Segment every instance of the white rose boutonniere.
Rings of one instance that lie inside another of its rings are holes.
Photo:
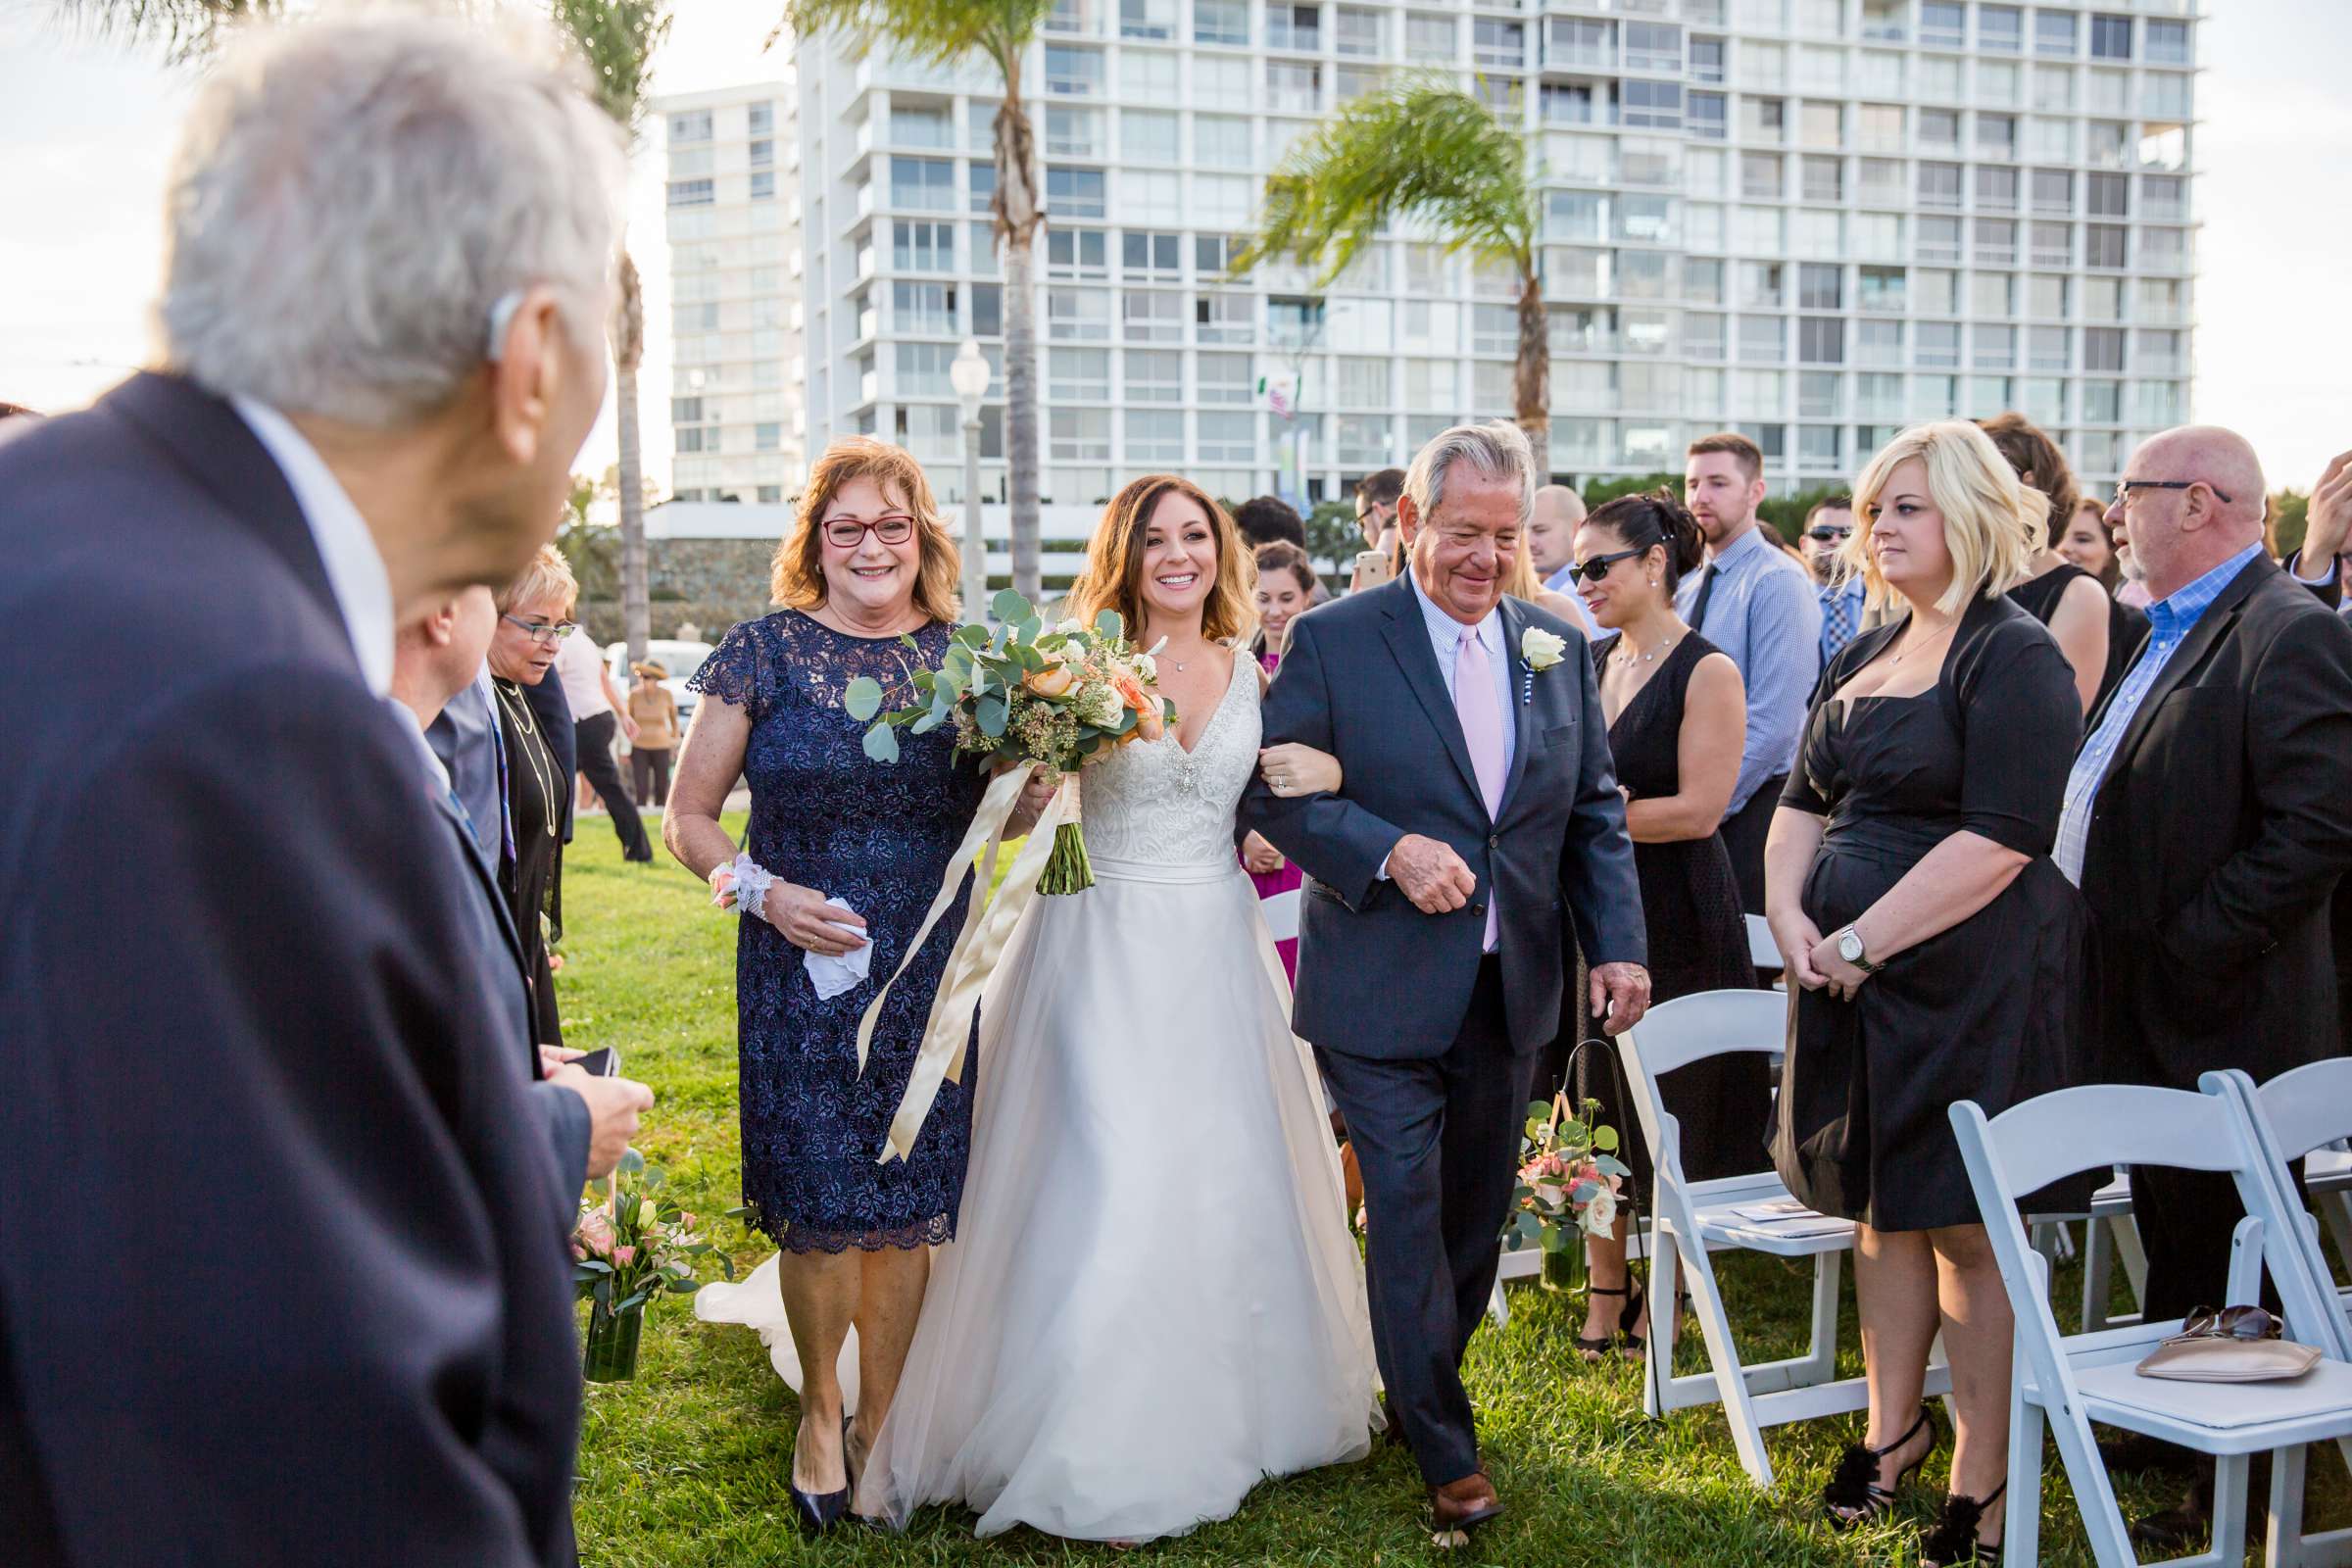
[[[1540,673],[1559,663],[1563,658],[1566,645],[1563,637],[1532,625],[1523,632],[1521,647],[1522,658],[1531,671]]]

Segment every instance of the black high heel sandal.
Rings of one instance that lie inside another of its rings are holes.
[[[1895,1441],[1876,1449],[1858,1442],[1847,1445],[1821,1494],[1823,1511],[1833,1527],[1842,1530],[1879,1518],[1893,1505],[1900,1488],[1940,1447],[1940,1436],[1934,1421],[1932,1405],[1923,1403],[1918,1419]],[[1924,1427],[1932,1439],[1926,1450],[1897,1473],[1890,1487],[1878,1485],[1878,1461],[1908,1444]]]
[[[1977,1537],[1984,1512],[2005,1493],[2005,1480],[1982,1500],[1955,1494],[1946,1495],[1936,1525],[1921,1542],[1920,1568],[1953,1568],[1971,1562],[1994,1568],[2002,1561],[2002,1545],[1983,1544]]]
[[[826,1494],[811,1494],[801,1489],[788,1477],[788,1487],[800,1526],[808,1536],[821,1535],[838,1523],[847,1515],[853,1492],[850,1485]],[[845,1478],[847,1474],[847,1459],[850,1420],[845,1416],[843,1426]]]
[[[1644,1348],[1643,1337],[1632,1331],[1632,1325],[1640,1319],[1645,1298],[1640,1289],[1630,1285],[1619,1288],[1588,1287],[1588,1294],[1598,1297],[1627,1298],[1626,1305],[1619,1311],[1617,1328],[1613,1332],[1597,1338],[1579,1336],[1573,1342],[1576,1349],[1588,1363],[1598,1363],[1611,1349],[1621,1347],[1639,1354]]]

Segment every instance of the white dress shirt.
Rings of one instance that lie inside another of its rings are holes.
[[[376,696],[389,698],[394,659],[394,609],[388,574],[375,542],[363,517],[319,454],[282,414],[253,399],[232,396],[231,404],[280,468],[309,526],[365,680]]]

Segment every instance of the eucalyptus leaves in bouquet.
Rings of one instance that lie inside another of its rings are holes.
[[[633,1369],[637,1324],[645,1306],[663,1294],[690,1296],[700,1289],[702,1259],[712,1256],[724,1277],[733,1279],[733,1261],[699,1230],[700,1220],[662,1193],[664,1173],[633,1149],[625,1151],[612,1179],[589,1184],[571,1240],[575,1293],[593,1303],[588,1348],[589,1376],[600,1381],[625,1379]]]
[[[1631,1172],[1613,1153],[1620,1146],[1616,1130],[1598,1122],[1599,1101],[1585,1100],[1574,1115],[1564,1092],[1547,1102],[1529,1103],[1511,1210],[1501,1238],[1506,1251],[1537,1246],[1544,1251],[1547,1278],[1559,1272],[1581,1276],[1583,1236],[1611,1234],[1617,1217],[1619,1185]]]
[[[858,677],[845,688],[844,708],[856,721],[870,723],[862,744],[868,757],[887,763],[899,758],[898,728],[920,736],[951,724],[956,752],[988,763],[1043,767],[1065,777],[1066,810],[1037,891],[1048,894],[1075,893],[1093,884],[1071,774],[1134,739],[1155,740],[1176,722],[1173,705],[1158,695],[1153,658],[1129,644],[1120,613],[1104,610],[1089,624],[1069,618],[1048,627],[1027,599],[1007,589],[991,604],[998,627],[967,625],[956,629],[936,670],[903,663],[905,707],[884,708],[893,695],[870,677]],[[910,652],[918,646],[909,635],[900,641]]]

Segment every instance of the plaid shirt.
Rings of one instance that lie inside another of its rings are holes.
[[[2175,652],[2221,593],[2263,550],[2254,544],[2171,595],[2147,606],[2152,635],[2109,702],[2100,722],[2082,747],[2068,780],[2053,858],[2071,881],[2081,883],[2093,803],[2132,718]]]

